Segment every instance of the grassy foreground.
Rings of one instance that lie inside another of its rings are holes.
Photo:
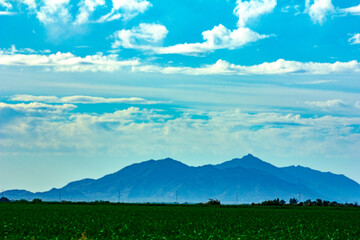
[[[142,205],[120,204],[54,204],[44,203],[40,204],[4,203],[0,205],[0,239],[360,239],[360,208],[350,207],[294,207],[234,206],[182,205]]]

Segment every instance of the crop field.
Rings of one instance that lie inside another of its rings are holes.
[[[360,208],[350,207],[311,207],[287,206],[281,207],[259,206],[219,206],[197,205],[162,205],[100,204],[56,204],[44,203],[40,204],[20,203],[2,203],[0,207],[0,239],[360,239]]]

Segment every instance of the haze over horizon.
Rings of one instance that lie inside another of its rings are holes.
[[[241,157],[249,153],[278,167],[297,165],[344,175],[360,183],[360,1],[320,0],[251,0],[207,1],[123,0],[20,0],[16,1],[0,0],[0,190],[24,189],[32,191],[44,191],[54,187],[61,187],[69,182],[85,178],[99,178],[136,162],[170,157],[191,166],[214,164]]]

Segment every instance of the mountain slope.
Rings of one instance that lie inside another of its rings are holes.
[[[350,179],[343,175],[334,174],[329,172],[322,172],[305,167],[297,166],[292,166],[288,167],[281,168],[286,174],[294,176],[294,178],[299,179],[312,190],[321,193],[326,193],[329,198],[339,201],[342,199],[346,199],[346,201],[351,202],[359,201],[360,197],[360,185],[356,182]]]

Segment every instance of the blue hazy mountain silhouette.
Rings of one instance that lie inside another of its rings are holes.
[[[178,161],[168,158],[160,160],[151,160],[130,165],[116,172],[97,179],[85,179],[72,182],[59,189],[54,188],[48,191],[34,193],[23,190],[9,190],[1,194],[13,200],[40,198],[47,201],[67,200],[72,201],[89,201],[100,200],[134,202],[203,202],[211,198],[219,199],[224,203],[235,203],[236,199],[240,203],[258,202],[270,199],[278,198],[287,200],[294,197],[301,200],[322,198],[326,200],[342,202],[354,202],[360,200],[360,185],[354,181],[342,175],[317,171],[306,167],[294,166],[279,168],[261,160],[249,154],[241,159],[237,158],[217,165],[206,165],[198,167],[188,166]]]

